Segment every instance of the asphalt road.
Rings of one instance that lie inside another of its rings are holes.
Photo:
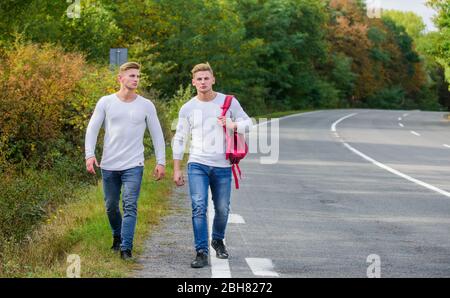
[[[158,277],[222,277],[227,275],[233,277],[367,277],[368,272],[383,277],[450,277],[450,140],[450,122],[443,118],[444,113],[412,111],[350,110],[326,110],[280,119],[279,159],[275,164],[262,164],[259,159],[266,154],[251,154],[240,163],[245,177],[239,190],[232,190],[232,219],[228,226],[226,241],[231,256],[225,267],[212,259],[210,267],[199,270],[190,269],[189,264],[193,255],[189,202],[186,187],[179,189],[174,203],[181,212],[170,215],[148,241],[146,252],[139,261],[142,266],[135,276]],[[167,244],[167,234],[176,235],[171,243]]]

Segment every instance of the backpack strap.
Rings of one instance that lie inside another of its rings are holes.
[[[222,107],[222,116],[225,116],[229,108],[230,108],[233,97],[232,95],[227,95],[225,99],[224,103]],[[232,173],[235,181],[235,185],[236,189],[239,189],[239,185],[238,178],[236,172],[236,168],[237,168],[239,175],[240,178],[241,176],[241,171],[238,164],[233,163],[232,166]],[[229,155],[231,142],[230,137],[227,132],[226,125],[223,127],[226,140],[227,148],[226,159],[229,159]]]
[[[239,185],[238,178],[236,172],[236,168],[238,169],[239,173],[239,175],[241,175],[239,167],[237,164],[232,164],[232,173],[234,178],[235,184],[236,189],[239,189]]]
[[[232,95],[226,95],[226,96],[223,106],[221,107],[222,109],[222,116],[225,116],[229,108],[230,108],[233,97]]]
[[[227,145],[226,152],[226,157],[227,161],[229,159],[229,155],[231,151],[231,144],[232,142],[228,133],[227,132],[226,124],[223,128],[226,140],[226,147]],[[223,106],[221,107],[222,109],[222,116],[225,116],[231,105],[231,104],[233,97],[232,95],[227,95],[224,102]]]

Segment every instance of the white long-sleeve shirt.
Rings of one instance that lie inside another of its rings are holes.
[[[103,151],[100,167],[105,170],[118,171],[144,165],[144,150],[143,139],[146,127],[148,127],[152,140],[156,158],[158,164],[165,165],[165,143],[160,123],[158,119],[156,109],[154,105],[150,100],[138,95],[136,99],[131,102],[124,102],[115,94],[102,97],[97,103],[94,112],[87,128],[85,140],[85,159],[95,156],[95,148],[99,131],[104,122],[105,131]]]
[[[173,150],[173,159],[182,160],[187,142],[190,140],[189,157],[188,163],[195,162],[210,166],[219,167],[231,167],[230,163],[226,158],[225,152],[226,148],[226,142],[223,127],[218,124],[218,118],[221,114],[226,95],[217,92],[217,96],[212,100],[208,102],[200,101],[196,96],[182,106],[179,112],[179,118],[176,133],[174,137],[172,146]],[[237,123],[237,133],[243,133],[248,132],[253,125],[252,121],[242,108],[237,99],[233,98],[231,105],[226,115],[226,117]]]

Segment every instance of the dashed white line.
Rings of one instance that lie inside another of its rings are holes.
[[[228,259],[218,259],[215,254],[215,251],[209,243],[209,253],[211,266],[212,278],[231,278],[231,273]],[[209,233],[212,233],[212,228],[214,216],[214,207],[212,199],[211,191],[209,188],[208,193],[208,219]]]
[[[262,258],[245,258],[246,261],[248,265],[251,269],[254,275],[258,276],[279,277],[278,273],[274,271],[274,267],[272,262],[270,259]]]
[[[414,178],[407,175],[390,167],[379,162],[373,159],[354,148],[345,142],[343,142],[344,146],[345,146],[351,151],[358,155],[364,159],[381,168],[385,170],[403,178],[416,184],[436,192],[450,198],[450,193],[434,186]],[[354,115],[353,113],[351,116],[349,115],[338,120],[333,124],[334,126],[341,121]]]
[[[402,117],[406,117],[410,114],[407,113],[402,115],[404,116]]]
[[[414,131],[410,131],[411,133],[417,136],[422,136],[420,134]]]
[[[229,214],[228,223],[241,224],[245,224],[245,220],[244,219],[241,215],[237,214]]]
[[[401,123],[399,123],[400,128],[401,127],[403,127],[405,126]]]
[[[398,121],[402,121],[402,118],[400,117],[399,116]]]
[[[450,145],[447,144],[443,144],[444,147],[450,148]]]

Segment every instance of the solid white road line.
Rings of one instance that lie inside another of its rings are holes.
[[[420,134],[414,131],[410,131],[411,133],[417,136],[422,136]]]
[[[231,213],[229,214],[228,223],[239,224],[245,224],[245,221],[241,215],[237,214],[231,214]]]
[[[211,270],[212,274],[212,278],[231,278],[231,273],[228,259],[218,259],[216,256],[215,251],[212,247],[209,241],[209,251]],[[208,189],[208,218],[209,234],[212,233],[212,228],[214,216],[214,207],[212,199],[211,191],[212,190]]]
[[[254,275],[261,276],[275,277],[279,277],[278,273],[274,271],[274,267],[272,262],[270,259],[262,258],[247,258],[245,259],[248,265],[251,269]]]
[[[279,118],[274,118],[270,120],[264,121],[253,125],[253,128],[255,128],[259,126],[264,124],[269,123],[275,119],[282,120],[283,120],[295,117],[301,116],[318,113],[322,112],[320,109],[319,111],[315,111],[307,112],[296,114],[286,116]]]
[[[353,114],[348,115],[344,117],[343,117],[332,124],[331,129],[332,132],[336,132],[336,125],[340,123],[342,121],[346,119],[355,115],[357,115],[357,113],[353,113]]]
[[[401,127],[403,127],[405,126],[401,123],[399,123],[400,128]]]
[[[434,186],[414,178],[394,169],[373,159],[354,148],[345,142],[343,142],[344,146],[345,146],[351,151],[358,155],[364,159],[385,170],[396,175],[401,177],[416,184],[436,192],[450,198],[450,193]],[[349,115],[347,116],[342,118],[337,121],[332,125],[334,125],[347,118],[352,117]],[[353,113],[352,116],[354,115]]]

